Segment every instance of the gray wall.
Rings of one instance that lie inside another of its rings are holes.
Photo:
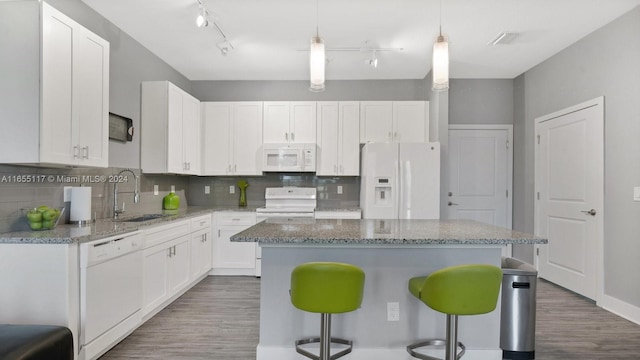
[[[318,93],[308,91],[309,81],[197,81],[192,82],[193,95],[201,101],[316,101],[345,100],[429,100],[428,89],[424,80],[327,80],[325,91]]]
[[[516,80],[516,126],[517,136],[525,141],[524,150],[516,153],[515,164],[519,164],[515,171],[524,173],[524,178],[518,173],[516,189],[522,194],[515,199],[514,209],[524,208],[513,213],[518,216],[514,223],[522,230],[533,231],[534,120],[538,117],[604,95],[605,99],[605,201],[603,214],[604,218],[604,289],[606,294],[636,306],[640,306],[640,263],[637,258],[640,253],[640,202],[633,202],[633,186],[640,186],[640,108],[638,104],[640,96],[640,7],[638,7],[530,70]]]
[[[140,130],[140,81],[155,80],[169,80],[186,91],[191,92],[191,82],[136,41],[79,0],[48,0],[49,4],[108,41],[110,45],[110,100],[109,111],[133,119],[133,123],[136,130]],[[139,131],[136,131],[132,142],[123,143],[115,141],[110,141],[109,148],[109,166],[139,168],[140,150],[139,152],[140,142]]]
[[[450,102],[449,111],[449,124],[513,124],[514,112],[513,102],[514,100],[514,81],[510,79],[450,79],[449,102]]]

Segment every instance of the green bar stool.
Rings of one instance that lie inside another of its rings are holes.
[[[321,314],[321,332],[319,337],[300,339],[295,342],[297,352],[309,358],[317,360],[334,360],[351,352],[353,341],[331,337],[331,314],[351,312],[359,308],[362,302],[365,274],[360,268],[350,264],[327,262],[310,262],[298,266],[291,272],[291,282],[290,295],[292,304],[300,310]],[[320,343],[319,356],[313,354],[301,348],[301,344]],[[333,355],[329,352],[331,342],[349,346],[347,348]]]
[[[471,264],[448,267],[434,272],[427,276],[411,278],[408,284],[410,293],[434,310],[447,314],[446,340],[437,339],[424,341],[407,346],[407,350],[412,357],[427,360],[439,360],[441,359],[416,352],[415,349],[426,346],[445,346],[445,360],[452,360],[459,359],[464,355],[465,346],[457,340],[457,321],[459,315],[475,315],[488,313],[494,310],[496,306],[502,279],[502,270],[495,266],[480,264]],[[457,355],[457,347],[462,350]]]

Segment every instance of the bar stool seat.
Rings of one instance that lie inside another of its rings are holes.
[[[457,320],[459,315],[476,315],[488,313],[494,310],[496,306],[502,279],[502,270],[496,266],[481,264],[471,264],[448,267],[434,272],[427,276],[411,278],[408,283],[410,293],[434,310],[447,314],[446,340],[436,339],[423,341],[407,346],[407,350],[411,356],[425,360],[439,360],[441,359],[416,352],[415,349],[427,346],[445,346],[445,360],[459,359],[464,355],[465,345],[457,341]],[[456,351],[460,346],[461,352]]]
[[[331,337],[331,314],[351,312],[359,308],[362,302],[365,274],[359,267],[349,264],[330,262],[311,262],[299,265],[292,271],[290,294],[292,304],[300,310],[321,314],[321,332],[319,337],[300,339],[295,342],[297,352],[309,358],[317,360],[334,360],[351,352],[353,344],[352,340]],[[320,343],[320,355],[314,355],[300,346],[312,343]],[[333,355],[329,351],[331,342],[347,345],[347,348]]]

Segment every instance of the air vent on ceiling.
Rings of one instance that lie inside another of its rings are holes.
[[[493,39],[489,41],[487,45],[492,45],[490,46],[499,45],[509,44],[514,41],[513,40],[519,36],[519,33],[515,32],[508,32],[504,31],[506,32],[501,32],[494,37]]]

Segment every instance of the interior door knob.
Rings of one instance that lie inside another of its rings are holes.
[[[459,205],[459,204],[451,202],[450,200],[448,203],[448,206],[455,206]]]
[[[594,209],[592,209],[588,211],[580,211],[582,212],[589,215],[594,216],[596,215],[596,210]]]

